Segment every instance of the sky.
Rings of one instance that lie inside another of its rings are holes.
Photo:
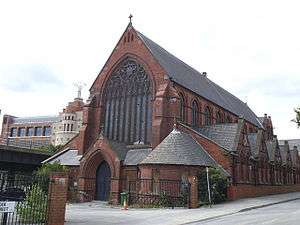
[[[83,98],[87,98],[89,94],[88,90],[112,51],[127,25],[129,13],[133,14],[133,26],[138,30],[176,56],[200,72],[207,72],[209,78],[247,103],[258,116],[271,115],[276,134],[282,139],[300,138],[300,131],[291,120],[295,117],[293,109],[300,106],[300,31],[299,27],[300,17],[300,2],[287,0],[277,1],[258,0],[246,1],[242,0],[198,1],[154,0],[150,1],[136,0],[118,1],[112,0],[106,1],[46,0],[8,1],[0,0],[0,108],[3,114],[19,116],[57,115],[76,95],[76,88],[73,83],[82,82],[86,84],[83,91]]]

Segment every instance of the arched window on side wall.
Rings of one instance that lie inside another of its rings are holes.
[[[212,121],[210,120],[212,120],[211,111],[208,106],[205,108],[204,115],[204,119],[205,125],[211,125]]]
[[[192,126],[195,127],[199,126],[199,109],[198,104],[195,99],[192,103]]]
[[[185,122],[185,100],[183,95],[181,94],[179,94],[180,100],[180,116],[179,114],[180,120],[181,122]]]
[[[225,123],[231,123],[232,121],[230,116],[228,114],[225,118]]]
[[[222,115],[220,111],[218,113],[217,111],[216,118],[216,123],[219,124],[223,122]]]

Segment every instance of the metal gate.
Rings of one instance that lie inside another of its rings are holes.
[[[23,175],[25,174],[2,172],[0,170],[0,224],[7,225],[26,225],[30,224],[39,225],[47,223],[48,199],[49,178],[33,175]]]

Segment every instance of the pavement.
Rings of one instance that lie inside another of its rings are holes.
[[[300,199],[300,192],[294,192],[296,193],[291,193],[276,195],[272,195],[254,198],[250,198],[233,201],[220,204],[209,207],[203,207],[195,209],[176,208],[174,209],[137,209],[129,208],[129,210],[123,210],[119,207],[111,206],[104,202],[94,202],[86,203],[68,204],[66,214],[66,225],[126,225],[172,225],[195,224],[202,224],[211,221],[216,221],[223,218],[245,213],[252,211],[260,211],[259,209],[264,207],[284,204],[290,202],[295,201]]]
[[[235,224],[242,225],[246,225],[261,224],[268,225],[266,224],[273,225],[300,225],[300,200],[295,200],[287,202],[273,205],[266,207],[251,210],[226,216],[221,217],[199,222],[190,223],[189,225],[231,225]]]

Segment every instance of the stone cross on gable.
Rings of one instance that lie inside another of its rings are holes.
[[[130,24],[132,23],[132,19],[133,15],[131,14],[130,13],[129,17],[128,17],[130,21],[129,20]]]

